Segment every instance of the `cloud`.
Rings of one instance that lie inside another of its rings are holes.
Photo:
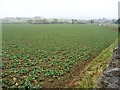
[[[117,5],[119,0],[0,0],[0,10],[1,12],[0,17],[5,17],[12,16],[10,17],[24,16],[28,17],[37,16],[47,17],[70,18],[98,18],[102,17],[111,18],[117,18],[118,16],[118,7]]]

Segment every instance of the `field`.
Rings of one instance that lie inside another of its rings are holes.
[[[67,87],[68,83],[72,82],[73,78],[77,77],[77,76],[95,57],[112,43],[114,42],[114,41],[117,37],[117,33],[115,28],[107,26],[105,27],[103,26],[83,24],[39,24],[33,25],[27,24],[3,24],[2,31],[3,38],[2,45],[3,43],[2,54],[2,68],[3,70],[1,74],[2,78],[2,83],[3,87],[19,88],[24,87],[36,87],[34,88],[41,87],[39,88],[46,87]]]

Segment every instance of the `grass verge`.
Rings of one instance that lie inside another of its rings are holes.
[[[118,43],[118,39],[116,39],[111,45],[100,53],[98,57],[97,57],[87,66],[83,72],[81,72],[80,77],[78,81],[76,81],[75,86],[79,88],[94,88],[96,84],[97,81],[101,75],[103,71],[107,65],[109,61],[109,59],[110,59],[112,55],[113,49],[117,44]]]

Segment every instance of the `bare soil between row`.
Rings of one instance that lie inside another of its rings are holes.
[[[46,79],[46,81],[44,83],[43,88],[74,88],[75,81],[77,81],[74,79],[80,77],[80,74],[83,70],[84,72],[84,70],[89,64],[93,59],[94,61],[94,57],[95,59],[100,53],[101,52],[97,53],[91,56],[88,60],[84,61],[81,61],[79,62],[75,65],[73,67],[70,72],[69,72],[63,76],[61,77],[59,78],[61,79],[55,79],[54,82],[48,82],[50,81]]]

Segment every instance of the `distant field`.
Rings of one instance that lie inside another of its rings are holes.
[[[2,26],[3,32],[3,48],[2,55],[3,67],[2,65],[3,70],[2,75],[1,73],[3,80],[2,79],[3,87],[13,87],[11,88],[20,87],[56,87],[63,86],[68,82],[65,80],[68,80],[75,76],[76,72],[80,72],[85,66],[89,62],[95,57],[103,50],[109,46],[117,37],[117,33],[116,28],[105,26],[107,27],[95,25],[77,24],[39,24],[34,25],[26,24],[3,24],[3,28]],[[78,70],[77,66],[79,66]],[[114,27],[116,27],[115,24]]]

